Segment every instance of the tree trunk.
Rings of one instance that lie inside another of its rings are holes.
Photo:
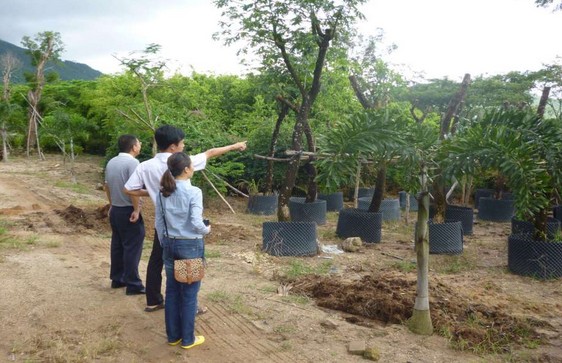
[[[358,208],[358,192],[360,183],[361,171],[361,162],[359,159],[357,162],[357,166],[355,178],[355,184],[353,198],[354,204],[354,208]],[[360,158],[361,157],[357,158],[360,159]]]
[[[537,111],[538,116],[542,119],[544,116],[545,109],[548,101],[550,91],[551,87],[544,87],[540,100]]]
[[[444,114],[440,123],[440,140],[444,140],[446,136],[449,132],[454,133],[455,128],[451,128],[453,118],[458,119],[458,114],[466,96],[467,90],[471,81],[470,74],[465,74],[459,90],[452,98],[449,103],[446,113]],[[438,167],[437,174],[434,180],[432,191],[436,208],[435,221],[439,223],[443,222],[445,218],[446,202],[446,196],[444,191],[445,183],[441,170]]]
[[[534,226],[534,238],[535,240],[546,241],[547,239],[547,235],[546,231],[547,231],[548,209],[541,209],[535,216],[535,218],[533,222]]]
[[[32,149],[36,146],[37,120],[36,116],[37,112],[37,107],[38,101],[36,101],[37,98],[35,92],[29,90],[28,94],[29,110],[28,114],[29,114],[28,128],[26,150],[26,156],[29,157]]]
[[[314,164],[315,156],[310,156],[307,164],[305,170],[308,176],[307,193],[305,203],[310,203],[315,201],[317,197],[317,184],[316,180],[317,172],[316,168]],[[308,122],[306,120],[303,130],[306,137],[308,150],[309,152],[314,153],[316,152],[314,140],[312,135],[312,131]]]
[[[361,89],[357,80],[355,76],[352,75],[348,77],[348,78],[350,82],[356,96],[363,107],[365,109],[373,109],[374,105],[368,101]]]
[[[385,163],[381,162],[378,169],[377,174],[377,178],[375,187],[375,191],[368,210],[370,212],[379,212],[384,196],[385,187],[386,183],[386,174],[387,168]]]
[[[417,258],[417,294],[412,316],[409,320],[407,325],[412,333],[423,335],[430,335],[434,332],[430,313],[429,298],[429,284],[428,277],[429,253],[428,230],[429,204],[429,196],[427,182],[428,177],[427,172],[427,167],[423,164],[420,177],[422,193],[421,191],[418,201],[418,216],[415,235],[415,247]]]
[[[278,116],[274,129],[271,140],[269,151],[269,157],[273,157],[278,140],[281,125],[288,113],[289,109],[288,105],[281,103],[281,109]],[[268,160],[267,170],[265,180],[265,187],[264,194],[273,194],[273,170],[274,160]]]
[[[288,206],[288,202],[295,184],[299,166],[300,155],[296,154],[288,164],[283,185],[280,192],[278,202],[278,221],[290,221],[290,216]],[[292,149],[296,151],[301,151],[302,149],[301,140],[310,108],[309,104],[307,102],[303,102],[298,114],[293,131],[292,144]]]
[[[449,103],[447,110],[443,117],[441,121],[441,131],[440,138],[443,139],[445,135],[449,133],[451,126],[451,122],[454,117],[458,117],[457,113],[460,111],[460,108],[466,96],[467,90],[471,80],[470,78],[470,74],[465,74],[462,82],[460,90],[455,94]]]
[[[0,130],[2,139],[2,161],[4,162],[8,162],[8,153],[7,142],[8,144],[7,138],[8,138],[6,125],[4,121]]]

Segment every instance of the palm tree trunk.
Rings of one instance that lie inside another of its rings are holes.
[[[408,322],[408,327],[413,333],[423,335],[430,335],[434,332],[430,313],[429,300],[429,284],[428,277],[429,253],[428,230],[429,204],[429,196],[427,182],[427,167],[423,164],[420,177],[422,193],[421,191],[418,202],[418,216],[415,237],[415,247],[417,258],[417,294],[412,316]]]

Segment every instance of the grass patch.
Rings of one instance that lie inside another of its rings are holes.
[[[277,293],[277,287],[272,285],[267,285],[269,286],[266,286],[259,288],[259,292],[260,291],[268,293]]]
[[[406,273],[410,272],[415,271],[417,266],[416,262],[408,261],[398,261],[393,264],[393,267],[402,272]]]
[[[282,296],[281,300],[288,303],[292,303],[300,305],[304,305],[308,304],[311,300],[308,296],[300,294],[296,294],[298,295],[294,295]]]
[[[37,236],[32,236],[24,239],[24,238],[16,236],[10,234],[5,222],[0,220],[0,249],[14,249],[24,251],[30,246],[35,245],[37,240]]]
[[[332,265],[332,261],[325,261],[320,264],[316,266],[312,266],[303,262],[299,260],[292,260],[289,265],[285,272],[286,276],[291,279],[295,279],[302,276],[309,275],[324,275],[328,274]]]
[[[232,312],[240,314],[250,314],[251,312],[250,308],[246,305],[244,300],[242,296],[240,295],[231,294],[223,290],[218,290],[208,294],[206,297],[209,301],[217,303],[223,303],[226,307],[226,308]]]
[[[279,334],[293,334],[297,331],[297,327],[295,325],[291,324],[283,324],[273,328],[273,331]]]
[[[229,300],[230,296],[228,293],[222,290],[219,290],[208,293],[206,297],[209,301],[217,303],[220,302],[226,302]]]
[[[64,189],[68,189],[74,192],[81,194],[87,194],[91,192],[89,187],[79,183],[75,183],[63,181],[59,181],[55,183],[55,187],[61,188]]]
[[[205,253],[205,257],[208,258],[217,258],[221,257],[221,255],[220,251],[216,251],[208,250],[206,248]]]
[[[475,262],[469,257],[464,254],[460,256],[440,256],[444,258],[439,262],[434,262],[430,267],[434,268],[437,272],[447,274],[457,274],[466,271],[475,270],[476,266]],[[434,261],[438,261],[435,258]]]

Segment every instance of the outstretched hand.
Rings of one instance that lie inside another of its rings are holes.
[[[240,151],[244,151],[247,147],[247,141],[243,141],[241,142],[237,142],[239,143],[234,144],[235,149]]]

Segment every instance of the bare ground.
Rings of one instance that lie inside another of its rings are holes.
[[[365,359],[347,353],[349,341],[362,341],[380,351],[380,362],[562,362],[562,281],[539,281],[510,274],[506,267],[508,224],[477,223],[473,235],[465,238],[465,252],[460,256],[431,256],[430,296],[435,335],[427,337],[411,334],[405,324],[413,308],[416,277],[412,262],[415,258],[412,242],[414,213],[408,226],[403,223],[384,224],[382,243],[364,247],[359,252],[306,258],[274,257],[261,252],[261,224],[275,217],[244,214],[245,199],[228,198],[237,214],[232,214],[219,199],[208,199],[205,213],[213,222],[213,233],[206,239],[210,265],[200,293],[200,300],[210,311],[197,318],[196,330],[207,338],[204,345],[188,351],[166,345],[163,311],[144,313],[144,296],[125,296],[123,289],[111,289],[109,277],[109,230],[104,192],[95,188],[102,180],[100,158],[81,156],[75,166],[78,185],[72,184],[69,172],[59,156],[49,156],[46,162],[16,158],[0,166],[0,362],[35,362],[178,362],[195,360],[203,362],[358,362]],[[140,269],[143,280],[151,245],[153,212],[147,199],[144,214],[148,233]],[[318,228],[319,243],[330,245],[339,241],[334,235],[337,215],[329,212],[328,223]],[[287,296],[277,293],[281,286],[288,292]]]

